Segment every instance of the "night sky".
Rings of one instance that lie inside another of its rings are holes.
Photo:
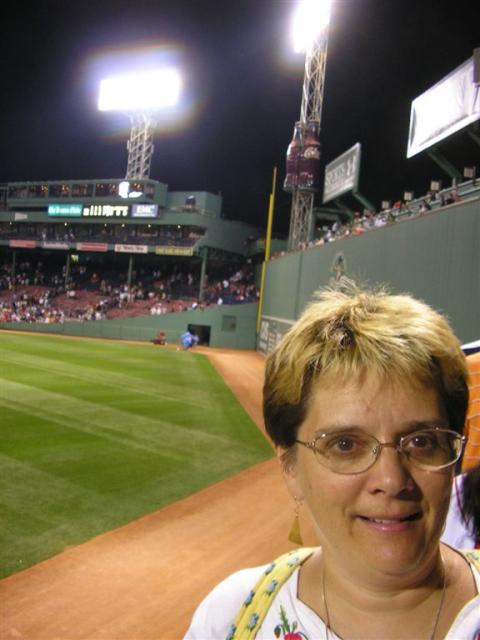
[[[177,58],[185,70],[185,95],[192,105],[191,118],[175,131],[164,131],[156,137],[151,177],[168,184],[170,190],[207,190],[224,194],[224,216],[264,227],[273,166],[279,168],[275,230],[287,232],[291,200],[280,190],[284,175],[284,154],[300,111],[303,65],[302,56],[292,54],[288,38],[289,22],[295,3],[289,0],[190,0],[154,1],[140,0],[39,0],[32,2],[17,1],[2,4],[0,52],[2,90],[0,104],[0,181],[46,180],[124,177],[126,168],[129,124],[127,117],[97,112],[98,73],[105,70],[106,56],[126,48],[159,46],[180,52]],[[362,145],[360,191],[378,207],[382,199],[398,199],[406,189],[425,194],[433,177],[449,181],[424,153],[409,160],[405,159],[411,100],[471,56],[474,47],[480,47],[479,13],[474,1],[447,3],[418,0],[333,0],[321,133],[322,163],[327,163],[359,141]],[[442,151],[462,169],[465,165],[480,164],[480,149],[464,134],[442,146]]]

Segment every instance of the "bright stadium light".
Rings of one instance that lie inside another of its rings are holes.
[[[173,108],[178,103],[182,84],[179,72],[174,67],[163,67],[150,69],[105,78],[100,82],[98,102],[98,110],[104,111],[124,112],[130,119],[131,125],[130,138],[127,144],[128,154],[128,159],[126,179],[143,179],[149,177],[151,162],[154,150],[153,137],[155,129],[162,112],[169,117],[173,114]],[[134,197],[131,192],[128,197]]]
[[[173,106],[178,102],[181,86],[181,80],[178,71],[172,68],[164,68],[137,72],[107,78],[101,81],[99,90],[98,107],[100,111],[143,112],[153,112]]]
[[[308,51],[321,33],[329,25],[330,19],[330,0],[301,0],[294,15],[292,22],[292,36],[294,51],[299,53]]]

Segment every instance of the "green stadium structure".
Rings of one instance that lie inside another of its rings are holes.
[[[221,195],[197,191],[169,191],[166,184],[153,180],[96,179],[90,180],[19,182],[0,185],[0,256],[4,264],[11,264],[13,274],[17,265],[25,260],[54,260],[64,275],[65,287],[73,263],[94,265],[116,271],[127,286],[134,284],[136,267],[152,271],[166,264],[182,264],[196,276],[197,287],[191,298],[201,300],[210,270],[223,263],[233,265],[249,262],[256,275],[264,253],[264,238],[258,230],[242,222],[228,220],[223,217]],[[50,325],[18,322],[2,323],[2,327],[69,334],[146,340],[153,338],[160,329],[166,331],[169,339],[174,340],[190,326],[196,326],[208,344],[220,347],[255,348],[255,325],[258,305],[254,303],[245,305],[207,306],[202,317],[195,318],[197,312],[97,322],[67,322]],[[285,245],[276,243],[277,250]]]
[[[333,283],[346,276],[359,282],[371,285],[385,284],[393,293],[408,292],[422,299],[447,315],[459,339],[464,343],[478,339],[480,331],[480,184],[470,181],[457,186],[461,200],[447,206],[438,206],[424,215],[406,214],[385,225],[357,236],[352,235],[336,241],[289,254],[269,262],[266,272],[265,293],[257,348],[264,353],[270,352],[313,297],[316,289]]]
[[[248,244],[260,237],[256,229],[241,222],[228,221],[222,218],[222,195],[205,192],[169,192],[166,184],[151,179],[130,181],[124,179],[98,180],[77,181],[29,182],[10,183],[0,186],[0,222],[2,226],[0,244],[16,248],[106,252],[110,251],[133,254],[152,253],[158,255],[203,256],[206,248],[244,256]],[[47,225],[47,237],[42,239],[39,225]],[[183,230],[179,237],[170,237],[172,228]],[[65,227],[71,232],[70,237],[63,231]]]
[[[389,223],[359,235],[351,235],[325,244],[285,254],[280,243],[272,247],[273,259],[267,264],[261,320],[257,326],[257,304],[211,306],[207,309],[158,316],[87,322],[67,322],[51,326],[29,323],[1,324],[2,327],[98,337],[149,340],[160,330],[166,332],[168,341],[176,341],[188,327],[195,327],[212,347],[255,348],[267,354],[299,316],[318,288],[336,281],[345,276],[373,285],[384,284],[394,292],[410,292],[446,314],[462,343],[478,339],[480,318],[480,185],[473,179],[457,185],[458,200],[447,205],[439,201],[423,216],[419,211],[420,200],[411,202],[403,215],[392,216]],[[130,274],[136,261],[166,258],[195,261],[200,274],[200,297],[207,265],[222,256],[228,260],[245,260],[248,256],[257,267],[262,259],[264,241],[259,232],[251,226],[222,219],[222,196],[206,192],[169,192],[166,185],[157,181],[93,180],[34,183],[10,183],[0,187],[0,253],[37,251],[60,255],[67,261],[72,254],[97,258],[102,255],[119,264],[122,256],[128,256]]]

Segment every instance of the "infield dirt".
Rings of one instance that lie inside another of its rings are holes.
[[[211,486],[187,498],[120,528],[102,535],[5,579],[0,582],[0,637],[5,640],[178,640],[183,637],[197,604],[215,584],[234,570],[267,562],[293,546],[286,540],[293,512],[293,505],[285,487],[276,459],[272,458],[229,479]],[[212,349],[198,349],[207,355],[259,428],[263,430],[261,404],[264,358],[256,352]],[[314,540],[308,523],[302,523],[307,530],[306,544]]]

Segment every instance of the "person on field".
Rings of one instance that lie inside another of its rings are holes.
[[[192,331],[188,330],[181,335],[181,342],[183,350],[188,350],[192,348],[198,344],[199,340],[198,336]]]
[[[342,290],[323,290],[267,359],[264,389],[264,416],[266,429],[276,446],[287,485],[296,504],[303,505],[311,515],[320,547],[295,549],[265,566],[242,570],[225,579],[200,603],[185,637],[189,640],[219,639],[352,640],[358,639],[435,640],[477,640],[480,627],[480,561],[475,551],[461,552],[439,542],[448,510],[455,466],[461,455],[465,439],[462,433],[468,401],[467,368],[460,346],[447,321],[427,305],[407,295],[391,295],[383,291],[364,291],[344,282]],[[301,544],[297,518],[291,531]]]

